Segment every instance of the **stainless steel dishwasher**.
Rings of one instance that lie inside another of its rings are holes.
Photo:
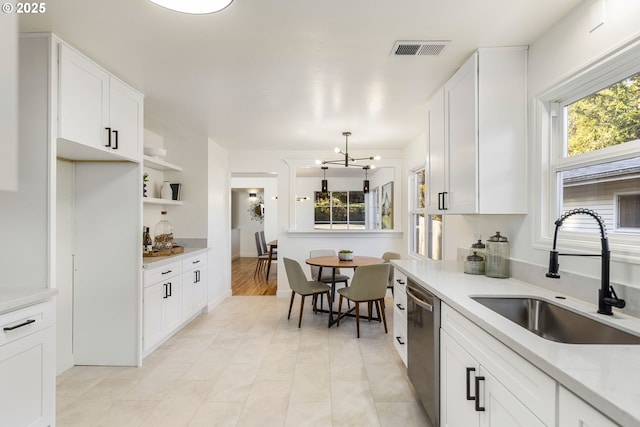
[[[431,422],[433,427],[439,427],[440,400],[439,396],[440,380],[440,336],[439,332],[440,326],[440,300],[434,295],[408,278],[406,288],[408,313],[407,317],[408,367],[408,376]]]

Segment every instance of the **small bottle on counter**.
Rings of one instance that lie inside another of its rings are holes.
[[[152,253],[153,249],[153,242],[150,235],[149,229],[150,228],[145,226],[144,228],[143,226],[143,252],[144,254],[148,254]]]
[[[486,276],[496,278],[506,278],[510,277],[510,245],[507,238],[501,235],[500,232],[496,232],[496,234],[487,240],[486,249],[486,261],[485,272]]]

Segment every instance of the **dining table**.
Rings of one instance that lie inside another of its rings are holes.
[[[306,264],[313,266],[319,267],[318,277],[322,277],[322,272],[323,268],[332,268],[331,297],[332,306],[335,299],[335,291],[336,285],[335,278],[337,269],[346,268],[353,268],[354,270],[359,267],[385,263],[384,259],[378,257],[364,256],[353,256],[353,259],[348,261],[340,260],[338,256],[322,256],[305,259]],[[328,310],[318,309],[317,311],[329,313],[328,327],[331,327],[337,320],[337,316],[334,321],[333,315],[342,316],[349,315],[353,308],[342,314],[338,312],[334,312],[331,305]]]

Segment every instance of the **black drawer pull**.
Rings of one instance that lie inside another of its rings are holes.
[[[404,311],[405,309],[406,308],[402,307],[400,303],[397,303],[396,306],[399,310]]]
[[[469,400],[474,400],[477,398],[472,396],[471,395],[470,390],[471,386],[470,381],[470,373],[475,372],[475,368],[471,367],[472,368],[467,367],[466,370],[466,399]],[[476,389],[477,391],[477,386]]]
[[[163,275],[168,274],[172,272],[172,270],[167,270],[167,271],[160,273]]]
[[[405,283],[402,279],[396,279],[396,282],[402,285],[406,284]]]
[[[482,376],[479,376],[475,378],[475,387],[476,393],[475,410],[479,412],[485,411],[485,407],[481,407],[480,404],[480,392],[479,394],[480,381],[484,381],[486,377]]]
[[[111,147],[111,127],[105,127],[106,131],[107,129],[108,137],[108,141],[105,147]]]
[[[36,322],[36,320],[34,319],[28,319],[22,323],[9,327],[5,327],[2,329],[6,332],[14,330],[28,325]]]
[[[405,343],[402,339],[402,337],[398,336],[396,336],[396,339],[400,345],[405,345]]]
[[[113,147],[114,149],[118,149],[118,130],[113,130],[112,132],[114,133],[115,139],[114,145]]]
[[[193,261],[192,264],[196,264],[200,262],[200,260],[195,260],[197,261]]]
[[[166,282],[164,285],[163,283],[164,290],[164,294],[163,299],[167,299],[168,297],[168,285]]]

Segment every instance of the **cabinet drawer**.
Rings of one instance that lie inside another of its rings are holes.
[[[405,315],[406,311],[400,311],[396,306],[394,309],[394,317],[393,321],[394,323],[393,332],[394,336],[393,340],[394,346],[396,350],[399,354],[405,366],[407,366],[407,320]]]
[[[158,282],[175,276],[181,274],[182,270],[181,265],[181,261],[177,260],[177,261],[158,267],[145,270],[143,274],[144,276],[144,286],[146,287]]]
[[[394,298],[393,302],[394,304],[394,308],[400,311],[406,315],[407,301],[407,296],[404,287],[400,287],[397,283],[394,286]]]
[[[11,342],[44,329],[53,325],[55,317],[54,307],[52,302],[45,302],[0,315],[0,346]]]
[[[198,254],[187,257],[184,258],[182,262],[182,266],[183,272],[193,268],[202,266],[206,264],[207,256],[206,258],[207,253],[203,252]]]

